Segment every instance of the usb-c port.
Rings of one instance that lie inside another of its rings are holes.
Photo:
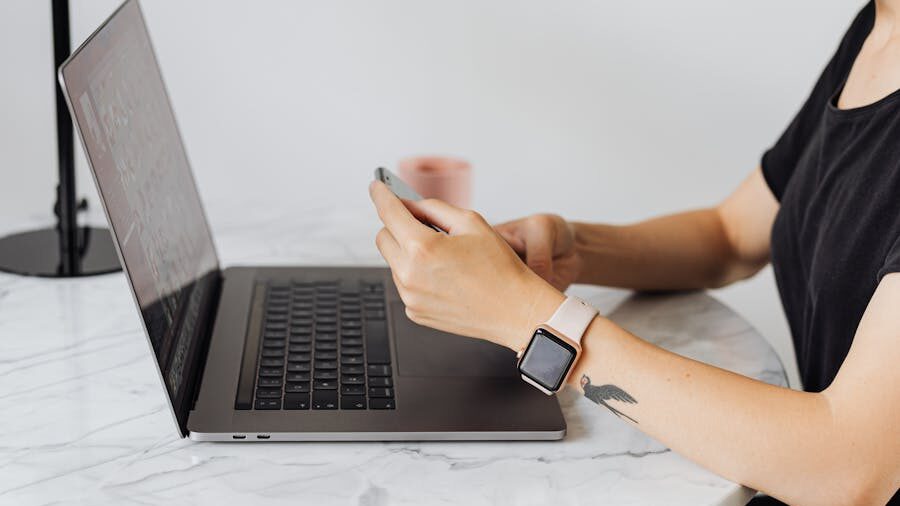
[[[269,439],[270,437],[270,435],[266,434],[259,434],[255,437],[257,437],[257,439]]]
[[[237,440],[245,439],[246,437],[246,435],[232,435],[233,439],[239,439]]]

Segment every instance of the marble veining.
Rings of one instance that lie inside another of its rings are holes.
[[[189,442],[178,438],[123,274],[73,280],[43,280],[0,275],[0,505],[47,504],[355,504],[368,506],[442,504],[488,505],[665,504],[743,504],[752,492],[706,471],[579,396],[567,391],[560,398],[568,424],[568,436],[560,442],[218,444]],[[380,264],[372,239],[377,226],[367,207],[321,205],[299,211],[288,206],[260,206],[253,213],[235,212],[243,203],[214,201],[207,207],[223,264]],[[634,333],[675,352],[778,385],[787,384],[776,354],[749,324],[707,294],[693,293],[663,296],[633,296],[627,292],[580,286],[572,290]],[[22,228],[21,224],[0,223],[0,232]]]

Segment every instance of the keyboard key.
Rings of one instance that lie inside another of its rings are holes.
[[[391,410],[395,409],[395,403],[394,399],[388,398],[373,398],[369,400],[369,407],[372,409],[384,409]]]
[[[384,311],[380,310],[366,310],[365,315],[366,319],[371,320],[384,320],[386,316]]]
[[[337,323],[337,317],[335,316],[319,316],[316,320],[317,327],[320,325],[330,324],[334,324]]]
[[[361,291],[369,293],[378,293],[383,292],[383,285],[378,282],[361,282]]]
[[[337,359],[337,351],[329,351],[317,350],[315,353],[316,360],[321,360],[326,361],[330,360],[332,361]]]
[[[337,333],[317,333],[316,338],[316,342],[333,342],[337,341]]]
[[[263,349],[262,355],[264,358],[283,357],[285,353],[283,349]]]
[[[265,388],[280,388],[282,385],[282,378],[275,378],[263,377],[258,380],[258,387]]]
[[[342,385],[340,389],[342,395],[364,395],[366,391],[364,385]]]
[[[338,394],[336,390],[322,390],[313,392],[312,397],[312,409],[337,409],[338,405]]]
[[[288,362],[309,362],[311,359],[311,353],[290,353],[288,356]]]
[[[341,356],[363,356],[363,347],[355,347],[344,345],[341,350]]]
[[[281,399],[257,399],[254,407],[258,410],[277,410],[281,408]]]
[[[367,369],[369,376],[374,376],[378,377],[391,376],[392,373],[390,365],[369,365]]]
[[[309,353],[312,348],[310,344],[290,344],[288,347],[289,352],[294,353]]]
[[[264,336],[263,334],[264,339],[285,339],[287,336],[287,332],[282,330],[277,331],[273,331],[264,331]]]
[[[319,361],[317,360],[315,363],[315,369],[336,370],[338,365],[336,361],[327,361],[329,360]]]
[[[288,318],[286,313],[275,313],[266,315],[266,321],[273,323],[286,322]]]
[[[363,343],[361,338],[353,337],[348,337],[344,336],[341,341],[342,346],[351,347],[357,347],[362,346]]]
[[[276,377],[280,378],[284,372],[282,367],[262,367],[259,371],[259,377]]]
[[[290,332],[292,336],[307,336],[312,334],[312,327],[305,325],[299,325],[291,327]]]
[[[304,372],[290,373],[290,372],[285,376],[285,381],[290,382],[309,382],[311,377],[311,372]]]
[[[307,393],[299,393],[297,394],[287,394],[284,398],[284,409],[289,410],[303,410],[310,409],[310,395]]]
[[[258,388],[256,392],[256,399],[280,399],[282,395],[281,389]]]
[[[270,331],[287,330],[287,324],[282,322],[281,323],[277,322],[268,322],[270,323],[266,323],[265,330]]]
[[[322,325],[316,325],[316,332],[319,334],[328,333],[332,333],[332,334],[337,332],[337,325],[333,324],[326,324]]]
[[[357,356],[341,356],[341,365],[363,365],[363,357]]]
[[[341,365],[341,373],[351,375],[360,375],[364,374],[365,370],[364,366],[360,365]]]
[[[391,377],[370,377],[368,383],[369,387],[392,387],[393,385]]]
[[[371,388],[370,386],[368,393],[370,398],[394,398],[394,392],[392,388]]]
[[[314,390],[336,390],[338,385],[337,386],[337,381],[333,380],[315,380],[313,383]]]
[[[368,364],[390,364],[390,353],[388,341],[387,327],[385,321],[367,321],[365,326],[366,344],[366,356]]]
[[[286,394],[297,393],[310,393],[310,385],[308,381],[301,383],[287,383],[284,388]]]
[[[284,363],[284,358],[263,358],[260,363],[260,367],[283,367]]]
[[[358,320],[345,320],[347,321],[342,321],[341,325],[342,329],[358,329],[362,327],[362,323]]]
[[[287,372],[309,372],[311,369],[311,365],[307,362],[303,363],[289,363],[287,367]]]
[[[312,316],[304,318],[300,317],[295,317],[292,322],[291,330],[297,329],[297,332],[306,332],[307,330],[311,332],[313,323]]]
[[[327,351],[332,350],[337,350],[337,342],[325,342],[316,342],[315,346],[316,350],[323,350]]]
[[[341,379],[341,383],[345,385],[365,385],[365,376],[342,375]]]
[[[316,370],[314,373],[314,379],[319,380],[333,380],[337,379],[338,375],[337,370]]]
[[[356,337],[361,338],[362,334],[362,333],[361,329],[342,329],[341,333],[342,337],[346,338],[349,337]]]
[[[341,409],[347,410],[360,409],[366,409],[366,398],[363,396],[345,396],[347,395],[341,397]]]
[[[284,339],[264,339],[263,344],[263,348],[284,348],[286,343]]]
[[[292,335],[289,340],[289,344],[305,344],[310,345],[313,339],[311,335]]]

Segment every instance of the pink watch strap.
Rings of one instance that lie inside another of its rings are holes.
[[[570,296],[565,299],[565,300],[554,313],[546,323],[549,326],[561,333],[567,338],[579,344],[586,330],[598,312],[593,306],[579,298]]]

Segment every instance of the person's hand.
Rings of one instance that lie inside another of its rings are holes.
[[[574,232],[571,225],[558,215],[539,214],[497,225],[496,230],[535,273],[550,283],[559,290],[563,291],[577,279],[582,268],[583,261],[576,251]]]
[[[549,318],[564,298],[561,293],[535,275],[481,216],[472,211],[460,209],[438,200],[429,199],[416,202],[398,199],[383,183],[373,182],[370,186],[370,194],[384,227],[377,234],[376,245],[389,264],[400,295],[406,306],[406,314],[413,322],[447,332],[488,340],[518,350],[527,343],[535,326]],[[422,224],[417,217],[434,224],[448,232],[444,235]]]

